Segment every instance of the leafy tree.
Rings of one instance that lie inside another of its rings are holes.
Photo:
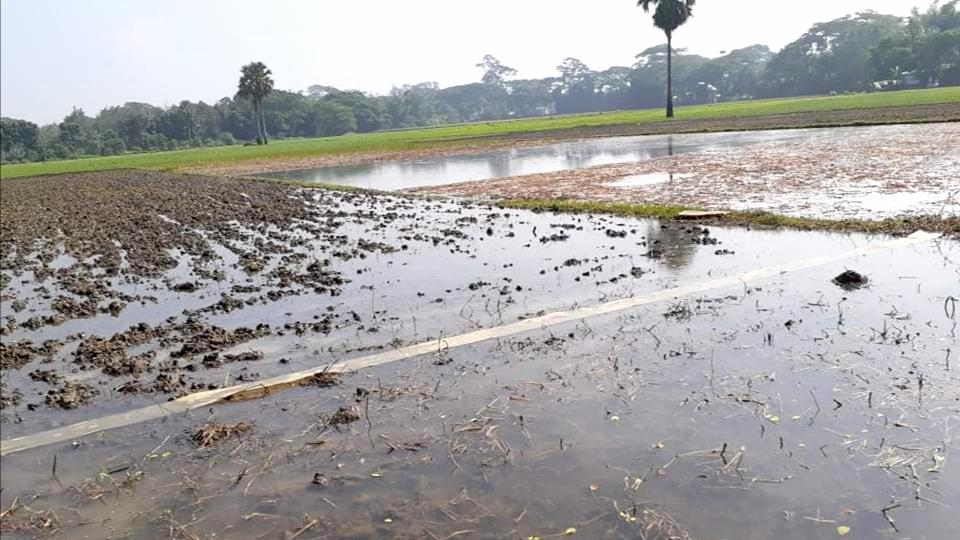
[[[871,61],[875,76],[879,79],[899,79],[906,73],[912,73],[926,85],[932,84],[951,85],[960,84],[960,12],[957,8],[960,1],[954,0],[943,4],[935,2],[924,12],[914,9],[906,27],[896,34],[884,39],[872,50]]]
[[[439,93],[439,85],[434,82],[424,82],[413,85],[405,85],[391,90],[389,98],[385,103],[391,127],[397,128],[423,126],[439,122],[441,117],[438,108],[437,97]]]
[[[103,134],[102,135],[102,140],[100,148],[101,155],[114,155],[123,154],[126,150],[126,146],[122,138],[120,138],[118,134],[114,132],[108,132]]]
[[[253,103],[259,143],[268,144],[265,117],[263,111],[263,99],[273,91],[274,82],[271,77],[272,73],[262,62],[257,61],[244,65],[241,69],[241,77],[238,84],[237,97],[250,99]]]
[[[672,34],[692,16],[692,10],[695,0],[639,0],[637,5],[641,7],[647,13],[654,7],[653,21],[655,26],[663,31],[667,38],[667,101],[666,116],[671,119],[674,115],[672,85]]]
[[[492,55],[488,54],[483,57],[480,63],[475,66],[483,70],[483,75],[481,81],[484,85],[505,88],[506,78],[517,74],[516,70],[503,64]]]
[[[34,123],[23,120],[7,118],[0,118],[0,146],[1,160],[6,161],[11,159],[20,160],[26,160],[35,159],[38,145],[38,126]]]
[[[350,108],[326,99],[317,101],[311,105],[310,115],[311,115],[310,123],[313,127],[313,132],[309,135],[318,136],[335,136],[357,131],[357,123],[353,112]]]
[[[94,154],[99,153],[98,146],[98,139],[92,129],[92,119],[86,116],[83,110],[75,107],[58,126],[58,135],[59,141],[68,151],[71,155]]]
[[[770,96],[786,96],[858,91],[867,89],[874,78],[875,62],[871,62],[871,51],[885,39],[902,33],[903,22],[901,18],[868,11],[822,23],[815,24],[809,31],[775,55],[766,66],[764,77],[765,93]]]
[[[118,132],[124,141],[128,149],[135,150],[143,150],[152,148],[148,136],[155,126],[153,118],[144,114],[135,112],[131,112],[122,118],[118,127]]]
[[[191,105],[188,101],[182,101],[178,106],[174,106],[160,113],[157,119],[157,127],[158,131],[168,138],[174,140],[185,141],[193,139],[195,130],[193,112]]]
[[[631,73],[628,102],[630,107],[654,107],[662,103],[662,90],[666,85],[668,77],[668,49],[666,45],[659,45],[647,49],[635,56],[637,60]],[[671,49],[669,58],[678,60],[669,72],[674,80],[672,95],[680,95],[688,102],[693,101],[690,95],[699,82],[705,82],[696,75],[710,60],[697,55],[687,54],[684,48],[679,49]]]
[[[262,112],[265,118],[264,130],[268,124],[275,136],[280,138],[311,135],[312,131],[309,126],[308,117],[310,110],[310,102],[300,93],[285,91],[275,91],[264,100],[262,107]]]
[[[386,112],[381,102],[375,98],[355,90],[342,91],[332,87],[321,87],[328,89],[322,97],[327,100],[351,109],[356,121],[355,130],[361,133],[372,132],[386,127],[387,123]],[[315,91],[317,84],[308,89],[311,95],[316,95]]]
[[[515,80],[509,82],[508,107],[511,115],[522,117],[527,116],[533,116],[554,113],[556,110],[551,92],[551,88],[558,82],[555,78],[541,79]]]
[[[562,114],[583,112],[595,109],[595,91],[596,73],[590,70],[588,66],[578,59],[567,57],[557,68],[561,75],[559,80],[560,84],[553,89],[557,107],[557,112]]]
[[[629,98],[631,79],[631,69],[627,67],[615,66],[602,72],[596,73],[594,85],[595,89],[594,107],[605,110],[613,110],[630,108]]]
[[[754,45],[741,49],[737,49],[717,58],[709,59],[693,55],[684,58],[682,68],[675,78],[680,80],[680,94],[686,96],[695,94],[704,87],[715,88],[717,101],[754,98],[760,90],[760,83],[764,67],[773,55],[769,48],[763,45]]]
[[[218,140],[222,131],[222,118],[217,108],[201,101],[201,102],[189,104],[194,126],[194,136],[199,139],[205,142],[214,142]]]

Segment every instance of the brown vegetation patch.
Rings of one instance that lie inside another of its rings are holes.
[[[208,448],[216,445],[231,437],[238,436],[250,430],[252,426],[243,421],[235,423],[223,423],[207,422],[192,432],[191,438],[198,447],[203,448]]]
[[[49,391],[45,399],[46,404],[52,408],[67,409],[74,409],[91,401],[99,392],[94,388],[83,383],[71,382],[67,382],[62,387]]]

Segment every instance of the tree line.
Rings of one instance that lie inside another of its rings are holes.
[[[816,25],[777,53],[759,44],[708,58],[659,45],[640,52],[631,66],[615,66],[598,72],[576,58],[566,58],[557,66],[557,75],[540,79],[516,78],[517,72],[489,54],[477,65],[481,73],[480,82],[441,88],[434,81],[396,87],[384,96],[314,84],[302,92],[275,90],[267,67],[257,62],[244,67],[237,94],[211,104],[186,101],[167,107],[131,102],[101,110],[95,117],[75,108],[61,123],[40,126],[25,120],[0,118],[0,158],[5,162],[45,160],[233,144],[279,138],[329,136],[432,125],[546,115],[657,107],[664,103],[666,84],[672,62],[672,97],[680,105],[748,99],[851,92],[880,89],[960,84],[960,0],[936,2],[924,11],[915,9],[910,17],[902,18],[868,11]],[[675,0],[691,6],[691,0]]]

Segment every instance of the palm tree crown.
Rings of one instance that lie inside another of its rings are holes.
[[[667,36],[671,36],[673,32],[687,21],[692,15],[692,9],[696,0],[639,0],[637,5],[642,8],[645,12],[649,12],[652,4],[654,7],[654,13],[653,20],[656,27],[664,31]]]
[[[267,144],[267,134],[263,104],[263,99],[272,92],[274,84],[271,70],[263,63],[258,61],[244,65],[241,69],[241,77],[238,84],[237,97],[249,98],[253,102],[255,119],[257,124],[258,143]]]
[[[265,97],[272,91],[274,83],[271,70],[263,63],[258,61],[243,66],[241,70],[241,76],[238,87],[238,96],[259,99]]]

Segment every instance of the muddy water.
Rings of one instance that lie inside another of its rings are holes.
[[[960,246],[942,242],[830,265],[735,289],[418,358],[349,375],[333,388],[303,388],[256,401],[219,406],[3,458],[2,508],[26,504],[5,518],[8,527],[33,519],[21,537],[44,534],[43,524],[55,522],[62,538],[278,538],[547,538],[576,530],[574,538],[622,538],[839,538],[838,527],[849,527],[846,538],[950,539],[960,498],[955,429],[960,423],[960,379],[956,373],[957,321],[946,302],[956,291]],[[736,255],[694,255],[686,266],[663,270],[665,281],[688,282],[709,273],[837,250],[866,238],[717,231]],[[252,431],[207,450],[195,448],[188,431],[209,420],[253,423]],[[844,292],[828,279],[849,267],[869,275],[869,288]],[[356,411],[357,421],[330,427],[329,416],[342,407]]]
[[[818,132],[828,132],[836,130],[786,130],[733,133],[667,135],[606,138],[553,144],[544,146],[501,150],[474,154],[408,161],[401,161],[267,173],[261,176],[321,183],[338,184],[381,190],[397,190],[409,188],[568,170],[604,165],[637,162],[664,156],[735,148],[762,142],[788,142],[816,136]]]
[[[142,380],[170,372],[198,388],[225,386],[424,341],[437,343],[437,352],[343,376],[337,386],[300,388],[254,401],[223,404],[2,457],[3,536],[82,538],[505,538],[552,537],[574,528],[579,538],[712,538],[834,538],[846,526],[851,538],[948,538],[958,500],[955,429],[960,421],[960,382],[957,375],[957,316],[949,298],[957,295],[960,246],[946,240],[853,259],[798,273],[456,349],[445,350],[443,337],[539,314],[662,290],[810,257],[839,254],[884,238],[718,228],[611,217],[534,214],[465,203],[310,191],[319,228],[284,239],[272,228],[243,224],[231,250],[215,242],[206,278],[177,251],[178,266],[158,278],[107,277],[110,288],[135,298],[116,316],[104,313],[31,329],[21,323],[49,312],[50,299],[64,294],[54,275],[16,274],[4,288],[0,308],[12,320],[2,344],[95,335],[106,338],[142,321],[155,326],[193,314],[228,331],[270,323],[270,333],[219,353],[262,353],[262,358],[207,367],[198,354],[169,358],[184,341],[153,340],[126,352],[155,351]],[[4,391],[18,390],[24,399],[2,411],[4,439],[164,401],[191,388],[131,395],[119,390],[132,379],[78,366],[73,356],[80,338],[66,342],[56,355],[1,372]],[[281,286],[292,293],[267,302],[262,296],[278,288],[271,273],[286,258],[306,267],[318,258],[349,280],[334,292]],[[67,411],[47,407],[44,396],[56,385],[29,376],[44,369],[99,390],[92,402]],[[247,422],[253,429],[210,448],[198,448],[189,435],[205,422]],[[829,281],[848,267],[868,274],[870,287],[846,292]],[[237,250],[264,260],[260,272],[243,271]],[[195,313],[223,299],[227,293],[242,306]],[[61,254],[50,265],[65,271],[79,261]],[[177,292],[170,284],[195,281],[198,290]],[[327,329],[296,331],[330,316]]]
[[[71,320],[36,330],[19,328],[3,338],[6,344],[28,339],[36,343],[81,334],[108,337],[141,321],[154,326],[216,302],[225,293],[250,304],[231,312],[205,315],[207,323],[230,329],[268,324],[275,330],[271,335],[222,351],[230,355],[254,350],[264,354],[264,360],[201,369],[199,358],[171,359],[169,354],[180,345],[156,347],[155,367],[171,361],[190,384],[204,387],[228,385],[364,355],[386,348],[436,339],[537,314],[631,296],[827,253],[841,253],[871,240],[859,235],[818,235],[815,242],[806,233],[774,233],[731,229],[705,230],[697,226],[605,217],[557,216],[524,212],[505,212],[482,206],[445,202],[423,203],[388,196],[338,202],[346,217],[337,228],[336,237],[382,243],[397,249],[390,253],[376,252],[334,261],[331,267],[350,279],[336,296],[308,291],[265,303],[257,299],[261,293],[233,293],[231,285],[264,285],[264,278],[250,275],[233,266],[238,256],[218,246],[224,281],[202,281],[197,293],[179,293],[153,283],[115,283],[115,288],[127,294],[149,293],[156,302],[130,303],[119,318],[106,315]],[[106,376],[98,370],[80,370],[72,357],[78,342],[71,342],[51,362],[36,361],[20,370],[4,370],[4,385],[24,393],[24,405],[4,412],[12,421],[4,425],[4,438],[26,434],[166,400],[166,394],[130,395],[116,390],[133,378]],[[68,380],[94,385],[101,392],[93,404],[69,411],[51,410],[42,403],[50,386],[29,377],[35,369],[57,370]],[[296,249],[312,257],[339,249],[335,237],[323,236]],[[7,299],[1,306],[20,322],[44,313],[41,297],[32,297],[26,310],[14,314]],[[337,316],[326,332],[296,332],[286,326],[313,323],[329,315]],[[167,284],[195,280],[181,256],[181,265],[163,277]],[[30,292],[37,284],[28,279],[10,286],[10,298]],[[63,293],[46,281],[46,297]]]

